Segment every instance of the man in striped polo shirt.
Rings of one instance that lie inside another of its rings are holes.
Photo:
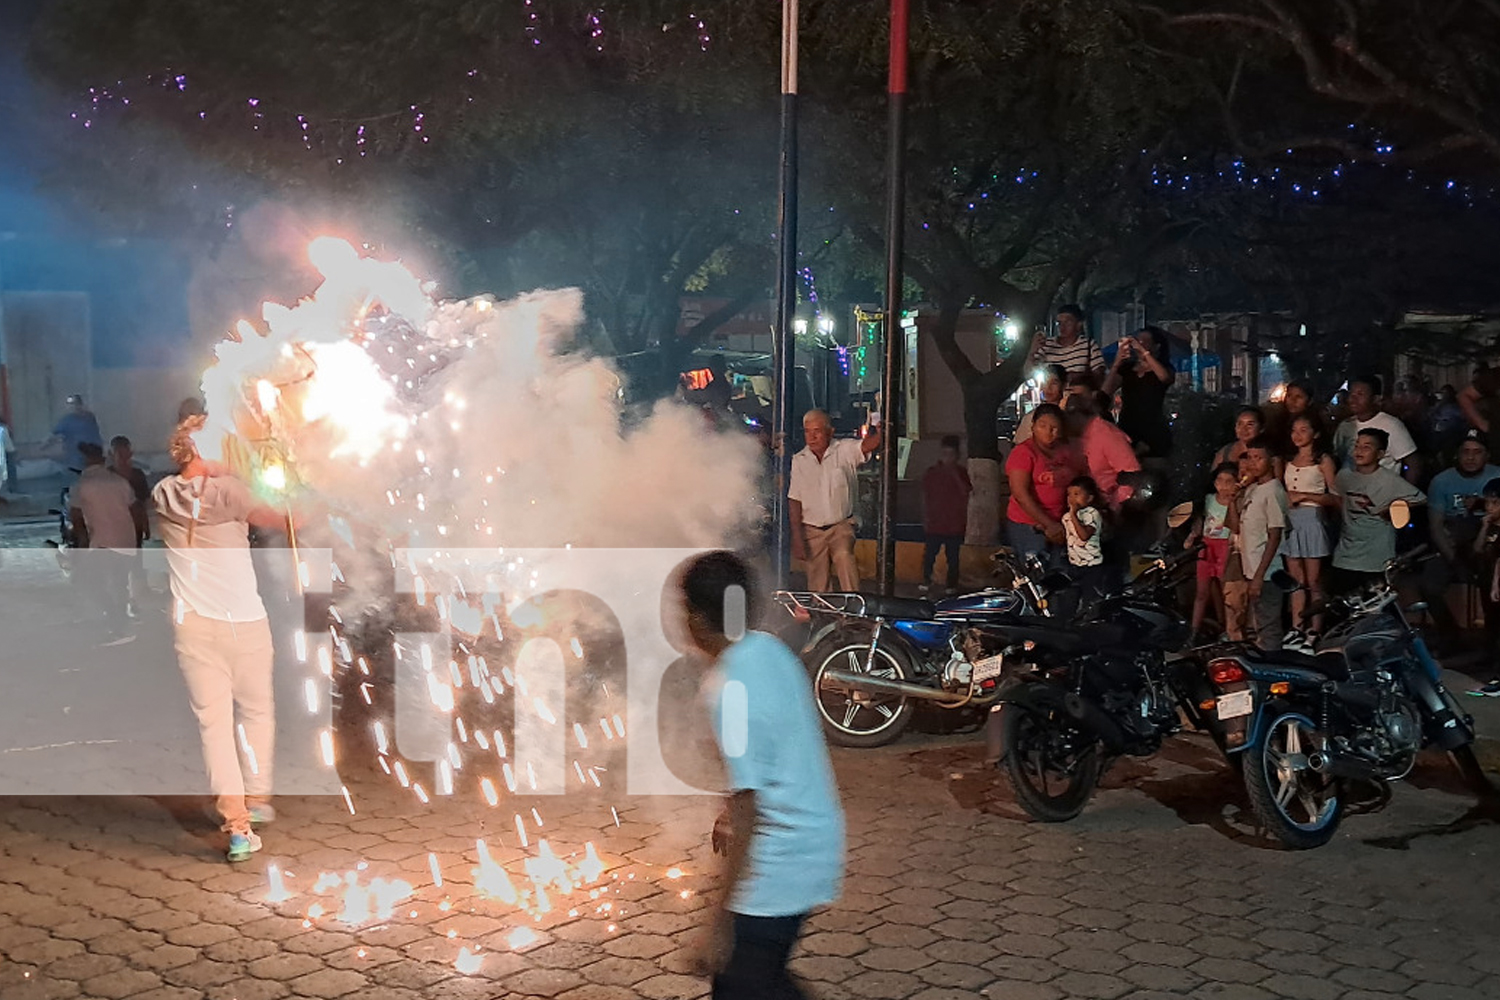
[[[1056,314],[1058,336],[1054,339],[1034,339],[1028,369],[1054,364],[1062,367],[1070,374],[1092,373],[1097,380],[1101,380],[1105,369],[1103,357],[1099,347],[1084,331],[1084,313],[1079,305],[1069,304],[1061,307]]]

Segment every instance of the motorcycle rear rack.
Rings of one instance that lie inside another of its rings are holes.
[[[857,593],[831,593],[776,591],[772,598],[794,615],[800,610],[806,613],[864,618],[871,618],[865,596]]]

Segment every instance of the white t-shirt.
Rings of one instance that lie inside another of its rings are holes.
[[[1404,460],[1418,450],[1416,444],[1403,421],[1382,410],[1364,422],[1352,417],[1340,423],[1335,435],[1334,448],[1343,467],[1352,467],[1352,450],[1359,431],[1367,429],[1377,429],[1385,431],[1389,437],[1389,444],[1380,465],[1398,473]]]
[[[807,525],[824,527],[853,517],[857,485],[856,469],[866,460],[861,441],[853,439],[836,439],[831,441],[821,461],[807,447],[793,455],[788,499],[802,504],[802,522]]]
[[[161,481],[152,492],[152,502],[158,514],[161,536],[166,546],[172,595],[183,608],[205,618],[232,622],[255,621],[268,617],[259,594],[248,539],[248,516],[259,504],[243,482],[228,476],[187,479],[175,474]]]
[[[70,505],[82,512],[88,535],[90,548],[132,551],[136,548],[135,520],[131,508],[134,502],[134,493],[127,480],[111,472],[105,465],[92,465],[83,470],[70,496]]]
[[[1064,516],[1063,521],[1067,542],[1067,554],[1070,565],[1081,567],[1097,566],[1103,564],[1102,547],[1102,516],[1096,508],[1090,506],[1081,508],[1076,513],[1077,520],[1084,526],[1093,529],[1093,533],[1087,540],[1083,540],[1078,533],[1071,518]]]
[[[1284,536],[1288,520],[1288,501],[1286,492],[1280,481],[1274,479],[1248,487],[1240,519],[1240,532],[1236,539],[1236,547],[1241,554],[1242,566],[1246,579],[1252,578],[1259,568],[1267,547],[1270,529],[1281,528]],[[1281,567],[1279,554],[1268,567],[1268,574]]]

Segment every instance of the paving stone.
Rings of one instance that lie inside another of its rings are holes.
[[[219,989],[219,993],[234,1000],[278,1000],[289,995],[291,990],[285,983],[271,979],[245,978],[228,983]]]
[[[358,973],[347,970],[325,969],[290,980],[287,984],[295,995],[332,1000],[363,989],[368,985],[366,977]]]
[[[838,932],[826,932],[806,935],[800,940],[798,947],[807,954],[818,955],[853,956],[871,948],[871,939],[861,935]]]
[[[867,997],[873,1000],[903,1000],[922,989],[924,984],[915,976],[909,973],[897,971],[867,971],[847,981],[846,986],[856,996]]]
[[[624,987],[633,985],[658,974],[660,970],[654,963],[646,960],[614,957],[610,957],[582,965],[578,971],[588,982],[610,986]]]

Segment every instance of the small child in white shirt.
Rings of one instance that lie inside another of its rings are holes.
[[[1065,531],[1070,572],[1082,593],[1090,596],[1101,587],[1104,581],[1102,543],[1103,520],[1098,507],[1099,491],[1094,479],[1081,475],[1066,490],[1068,509],[1062,518]]]

